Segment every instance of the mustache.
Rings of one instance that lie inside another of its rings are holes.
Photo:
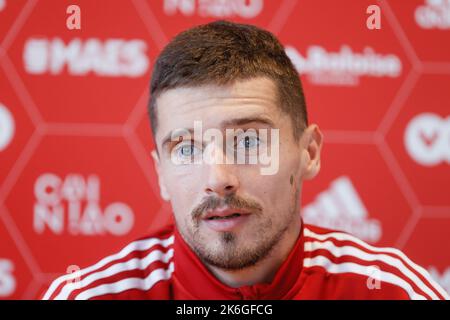
[[[205,215],[207,211],[216,209],[225,206],[227,206],[234,209],[238,209],[251,212],[257,214],[262,213],[263,208],[259,203],[253,200],[248,200],[236,195],[232,194],[221,198],[214,196],[210,196],[206,198],[197,207],[192,210],[191,215],[194,220],[200,218]]]

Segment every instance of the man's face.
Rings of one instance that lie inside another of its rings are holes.
[[[178,88],[169,90],[160,95],[157,101],[158,126],[155,138],[158,150],[157,169],[163,197],[171,202],[177,227],[184,239],[203,261],[222,269],[237,270],[250,266],[267,256],[282,238],[299,227],[300,219],[298,207],[302,176],[302,142],[293,138],[293,128],[289,115],[283,113],[278,105],[275,83],[265,78],[255,78],[250,80],[238,82],[231,86],[205,86],[194,88]],[[243,152],[249,155],[258,153],[257,145],[280,153],[278,171],[274,174],[261,174],[261,163],[251,164],[200,161],[196,164],[189,160],[204,154],[216,156],[220,153],[226,160],[226,148],[235,147],[235,152]],[[194,128],[194,121],[201,121],[203,131],[214,128],[223,132],[224,141],[221,147],[214,139],[197,141],[193,134],[172,137],[168,140],[172,133],[181,128],[187,129]],[[256,130],[267,129],[269,139],[233,137],[234,144],[227,144],[226,129]],[[279,129],[279,141],[277,148],[271,148],[270,133],[272,129]]]

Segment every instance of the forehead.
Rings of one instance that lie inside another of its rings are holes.
[[[246,80],[238,81],[231,85],[227,86],[204,86],[188,88],[179,88],[168,90],[160,95],[157,100],[157,106],[158,126],[156,136],[157,142],[173,130],[181,128],[189,128],[193,127],[195,121],[202,121],[203,127],[220,128],[221,124],[237,118],[252,117],[260,116],[269,118],[276,122],[279,112],[276,86],[272,80],[263,77]]]

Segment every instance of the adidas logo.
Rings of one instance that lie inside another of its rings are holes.
[[[303,218],[306,223],[320,226],[326,228],[340,230],[350,233],[363,240],[369,242],[374,243],[380,240],[382,233],[381,224],[379,220],[369,218],[368,212],[351,181],[347,176],[342,176],[333,181],[328,189],[318,194],[314,202],[304,207],[302,212]]]

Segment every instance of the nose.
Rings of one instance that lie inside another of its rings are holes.
[[[214,193],[221,197],[224,197],[232,193],[236,193],[239,186],[239,182],[237,177],[233,173],[230,167],[233,165],[227,164],[210,164],[208,170],[209,170],[207,179],[205,187],[205,192],[209,195]]]

